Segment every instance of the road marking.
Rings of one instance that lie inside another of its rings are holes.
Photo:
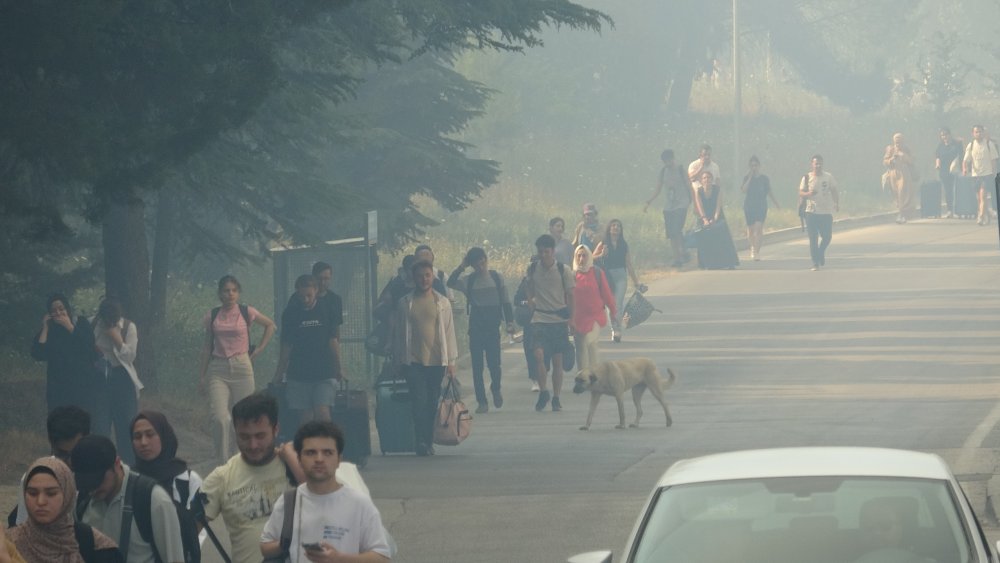
[[[971,462],[977,451],[982,445],[986,438],[993,430],[1000,421],[1000,402],[998,402],[989,413],[969,435],[964,442],[962,446],[961,453],[956,463],[956,466],[962,468],[970,467]]]

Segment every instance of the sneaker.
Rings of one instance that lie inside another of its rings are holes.
[[[553,412],[557,412],[561,411],[561,404],[560,400],[558,396],[554,396],[551,401],[551,405],[552,409]]]
[[[954,214],[953,212],[949,210],[950,211],[946,211],[942,217],[946,219],[954,218]]]
[[[483,414],[488,412],[489,408],[488,403],[484,401],[479,403],[478,406],[475,411],[476,414]]]
[[[811,269],[811,271],[818,271],[820,268],[821,267],[817,264],[814,264]]]
[[[498,409],[502,407],[503,403],[503,397],[500,391],[498,390],[492,392],[493,400],[494,407]]]
[[[757,260],[757,256],[755,251],[752,249],[751,248],[749,255],[750,259],[753,260]]]
[[[536,393],[540,391],[540,388],[537,382],[538,381],[532,381],[531,391]]]
[[[543,390],[539,392],[539,396],[536,402],[535,409],[537,411],[542,411],[548,403],[550,398],[550,392],[547,390]]]

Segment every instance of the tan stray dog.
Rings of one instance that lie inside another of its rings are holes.
[[[591,394],[590,407],[585,426],[579,428],[588,431],[601,395],[613,395],[617,401],[620,423],[616,428],[625,429],[625,416],[623,396],[626,390],[631,389],[636,410],[635,420],[629,427],[637,428],[643,413],[641,406],[641,398],[647,388],[662,406],[666,417],[666,427],[672,426],[672,419],[663,392],[675,382],[676,375],[668,368],[669,377],[665,380],[659,373],[653,361],[646,357],[614,361],[603,361],[582,370],[576,376],[573,392],[578,394],[589,390]]]

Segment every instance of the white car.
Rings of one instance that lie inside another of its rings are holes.
[[[631,563],[843,563],[996,562],[969,502],[946,463],[937,455],[903,450],[845,447],[811,447],[755,450],[725,453],[678,461],[661,476],[634,527],[620,560]],[[608,550],[577,555],[569,559],[570,563],[611,563],[613,554]]]

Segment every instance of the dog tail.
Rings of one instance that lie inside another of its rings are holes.
[[[668,377],[663,383],[661,388],[666,389],[672,386],[676,380],[676,376],[674,372],[669,368],[667,367]]]

